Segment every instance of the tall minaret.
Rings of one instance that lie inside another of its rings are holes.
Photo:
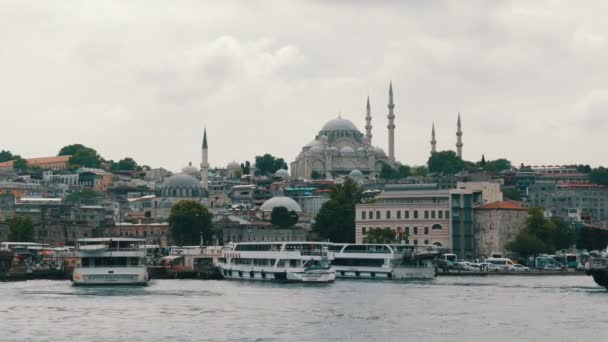
[[[461,127],[461,122],[460,113],[458,113],[457,130],[457,134],[456,132],[457,137],[457,141],[456,145],[457,149],[457,156],[460,158],[462,158],[462,146],[463,148],[462,137],[463,133]]]
[[[432,129],[432,138],[430,142],[431,144],[431,153],[436,153],[436,143],[437,143],[436,139],[434,123],[433,122]]]
[[[365,125],[366,133],[366,137],[367,137],[370,144],[371,146],[372,142],[372,134],[371,129],[372,131],[371,118],[371,108],[370,103],[369,96],[367,97],[366,112],[366,119],[365,117],[366,123],[366,127]]]
[[[208,190],[208,173],[209,169],[208,156],[208,147],[207,140],[206,129],[205,127],[202,145],[202,151],[201,174],[201,179],[202,185],[205,190]]]
[[[395,163],[394,144],[394,130],[395,126],[394,121],[395,116],[394,113],[394,109],[395,105],[394,104],[393,99],[392,80],[389,86],[389,103],[388,105],[389,113],[388,115],[389,123],[387,127],[388,129],[389,143],[388,149],[389,147],[389,158],[391,162]]]

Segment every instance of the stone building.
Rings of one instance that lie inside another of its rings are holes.
[[[495,253],[506,254],[505,245],[514,240],[519,232],[524,228],[528,213],[527,209],[519,202],[504,201],[487,204],[474,208],[474,243],[475,255],[488,257]]]
[[[173,242],[171,235],[171,229],[168,223],[135,223],[120,222],[111,227],[107,227],[105,230],[105,235],[113,237],[129,237],[142,238],[146,239],[146,244],[155,245],[162,247],[172,246]]]

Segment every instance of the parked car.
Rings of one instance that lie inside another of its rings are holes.
[[[561,270],[561,267],[556,266],[551,264],[548,264],[544,266],[543,270],[548,271],[557,271]]]
[[[511,266],[509,270],[515,272],[526,272],[530,271],[529,267],[523,266],[525,265],[517,264],[513,264],[515,265]]]
[[[462,271],[475,271],[476,269],[471,266],[469,262],[463,261],[459,262],[455,262],[454,265],[455,270]]]

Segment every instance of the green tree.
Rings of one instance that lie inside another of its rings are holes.
[[[483,167],[484,170],[488,172],[492,172],[497,173],[505,170],[509,170],[513,167],[510,161],[506,159],[502,158],[494,160],[490,161],[487,161]]]
[[[517,201],[522,201],[522,198],[520,192],[515,188],[509,187],[511,188],[503,188],[502,191],[503,192],[503,196],[506,200]]]
[[[412,174],[413,176],[424,177],[428,175],[429,171],[429,169],[425,166],[414,166],[412,169]]]
[[[26,160],[22,158],[18,155],[14,155],[13,157],[14,165],[13,163],[13,168],[21,170],[27,170],[28,168],[28,164]]]
[[[576,241],[576,233],[572,226],[567,222],[561,218],[557,217],[553,217],[551,220],[555,227],[554,235],[552,241],[553,239],[554,249],[559,250],[567,249],[575,245]]]
[[[378,243],[382,244],[387,243],[396,243],[396,232],[388,227],[386,228],[378,228],[370,229],[367,233],[365,240],[366,243]]]
[[[399,179],[399,172],[389,165],[389,164],[382,162],[382,166],[380,174],[380,178],[383,179],[387,180],[392,179]]]
[[[599,168],[592,169],[589,175],[590,182],[596,184],[608,186],[608,168],[601,167],[597,167]]]
[[[544,242],[536,236],[529,233],[524,230],[517,235],[516,239],[506,244],[505,248],[508,250],[516,253],[523,257],[535,256],[546,251],[547,248]]]
[[[129,157],[128,157],[121,160],[117,163],[117,170],[136,170],[138,166],[137,162],[133,159]]]
[[[1,150],[0,153],[0,162],[4,162],[9,161],[13,159],[13,155],[10,151],[6,150]]]
[[[33,236],[34,232],[33,225],[31,218],[27,217],[15,216],[8,220],[9,234],[8,239],[13,242],[32,242],[34,237]]]
[[[249,175],[251,171],[251,165],[249,161],[244,162],[246,163],[241,163],[241,170],[243,175]]]
[[[355,242],[355,205],[361,202],[361,195],[362,191],[353,179],[346,177],[343,184],[335,185],[331,191],[329,201],[324,203],[316,217],[316,221],[314,225],[314,230],[322,239],[326,239],[332,242]]]
[[[255,156],[255,162],[257,170],[263,175],[274,174],[277,170],[282,169],[288,169],[287,163],[286,163],[283,158],[277,158],[269,154],[265,154],[262,156]]]
[[[398,168],[399,178],[402,179],[410,176],[412,173],[411,167],[407,165],[400,165]]]
[[[446,175],[452,175],[463,170],[465,167],[465,162],[459,157],[458,157],[454,151],[442,151],[438,152],[432,153],[428,160],[427,164],[430,172],[435,173]]]
[[[319,172],[315,170],[314,169],[311,173],[311,178],[315,180],[321,179],[322,178],[322,174]]]
[[[213,237],[212,224],[212,215],[206,207],[195,201],[189,200],[182,200],[174,205],[171,209],[169,220],[172,236],[176,244],[181,246],[188,245],[196,245],[200,244],[201,234],[205,242],[209,243]]]
[[[298,220],[298,214],[294,211],[290,211],[285,207],[279,206],[274,208],[273,209],[271,215],[271,223],[282,228],[287,228],[292,226],[296,224]]]
[[[81,191],[73,192],[67,195],[64,201],[67,204],[93,204],[98,202],[101,198],[100,194],[94,191],[88,190],[84,190],[86,191]]]
[[[89,167],[96,168],[100,167],[103,160],[99,155],[96,150],[85,146],[81,144],[73,144],[61,148],[58,155],[60,156],[65,155],[70,155],[69,163],[73,168],[82,167]]]

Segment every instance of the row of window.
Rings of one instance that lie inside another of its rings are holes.
[[[405,228],[397,227],[396,229],[397,235],[402,236],[406,236],[422,234],[427,235],[429,234],[429,226],[420,227],[424,229],[419,229],[419,227],[412,227],[411,232],[409,227],[403,227]],[[368,231],[379,228],[382,229],[381,227],[362,227],[362,235],[366,235]],[[431,227],[432,230],[440,230],[444,228],[440,224],[436,224]]]
[[[361,211],[361,220],[373,220],[374,218],[377,220],[385,219],[388,220],[392,219],[393,215],[392,216],[393,211],[387,209],[383,218],[381,211],[375,211],[375,216],[374,215],[374,211]],[[423,219],[449,219],[449,210],[423,210]],[[400,210],[396,210],[394,218],[397,219],[410,219],[410,217],[414,219],[419,219],[419,210],[406,210],[402,211]]]

